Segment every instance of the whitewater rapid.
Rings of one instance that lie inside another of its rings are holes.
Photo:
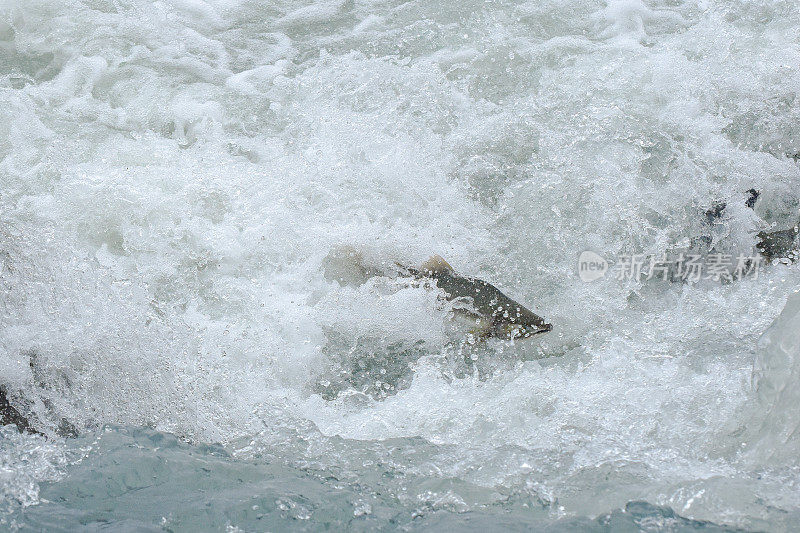
[[[540,524],[574,519],[576,529],[638,501],[671,509],[684,518],[749,529],[788,530],[799,517],[798,390],[797,264],[774,264],[735,282],[678,283],[604,278],[587,284],[575,273],[580,252],[591,250],[605,256],[666,253],[703,234],[723,253],[752,254],[759,230],[790,227],[800,205],[800,14],[794,2],[781,0],[369,1],[131,0],[0,0],[0,386],[48,438],[2,430],[3,523],[43,525],[54,501],[66,501],[65,521],[94,509],[79,488],[121,461],[132,465],[122,478],[149,472],[164,440],[171,458],[209,454],[209,468],[234,480],[243,461],[301,494],[309,475],[320,483],[305,503],[285,503],[279,483],[259,505],[276,505],[276,516],[320,527],[321,500],[341,493],[348,518],[379,528],[422,520],[488,516],[487,524],[507,511],[522,521],[533,507]],[[448,310],[432,290],[379,278],[352,287],[325,276],[326,260],[338,246],[352,246],[375,260],[415,265],[438,253],[460,273],[485,279],[554,324],[553,332],[519,343],[495,340],[464,348],[447,331]],[[258,529],[256,518],[245,513],[214,516],[213,528]],[[728,206],[710,234],[703,214],[721,201]],[[748,189],[761,191],[755,210],[745,207]],[[161,527],[156,511],[139,525]],[[191,530],[186,516],[167,525]],[[150,495],[153,510],[164,503],[157,491]]]

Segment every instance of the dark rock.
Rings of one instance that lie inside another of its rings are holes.
[[[789,259],[795,262],[800,251],[797,240],[798,232],[798,225],[788,230],[780,230],[768,232],[764,231],[757,233],[758,240],[756,247],[763,256],[769,261],[776,259]]]
[[[707,222],[712,224],[723,216],[725,208],[727,206],[726,202],[719,202],[714,204],[711,208],[706,211],[705,214]]]
[[[748,197],[745,202],[746,207],[754,209],[756,202],[760,195],[759,191],[751,188],[747,191]]]
[[[4,387],[0,387],[0,424],[5,425],[14,424],[20,432],[23,432],[40,433],[32,428],[27,418],[24,417],[8,400],[6,391]]]

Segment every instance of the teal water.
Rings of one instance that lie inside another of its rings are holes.
[[[738,280],[675,282],[644,278],[581,280],[576,263],[584,250],[614,261],[629,254],[657,257],[689,250],[748,256],[756,252],[760,232],[791,231],[800,218],[800,14],[793,0],[158,0],[0,0],[0,390],[42,437],[0,430],[0,526],[29,530],[172,530],[397,529],[710,530],[794,531],[800,506],[800,301],[800,267],[785,256]],[[554,325],[551,332],[520,343],[496,339],[470,344],[451,322],[454,306],[432,287],[388,275],[363,276],[336,259],[347,248],[359,251],[366,265],[417,265],[438,253],[460,274],[486,280]],[[750,208],[751,188],[761,193]]]
[[[237,460],[219,446],[184,444],[173,436],[147,430],[107,428],[98,435],[71,443],[71,447],[86,447],[92,449],[83,461],[68,469],[63,481],[42,486],[39,505],[14,512],[7,519],[21,530],[74,531],[96,531],[111,528],[115,531],[293,531],[366,531],[385,530],[426,531],[545,530],[555,532],[586,531],[697,531],[718,532],[738,530],[677,516],[671,509],[642,502],[630,502],[623,508],[592,518],[553,519],[543,502],[521,494],[505,494],[500,498],[490,490],[468,486],[474,497],[485,502],[468,511],[455,512],[446,505],[437,507],[433,500],[459,489],[457,480],[430,479],[421,481],[428,486],[428,501],[405,501],[394,494],[385,479],[394,475],[377,465],[356,480],[349,476],[304,465],[291,465],[279,460]],[[410,447],[420,444],[413,441],[392,442],[393,447]]]

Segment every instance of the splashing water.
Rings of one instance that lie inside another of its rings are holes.
[[[784,260],[734,282],[676,283],[606,277],[586,284],[576,274],[577,257],[587,249],[609,259],[624,254],[661,255],[702,237],[725,254],[753,253],[759,231],[792,227],[800,205],[799,13],[794,3],[780,0],[703,1],[259,2],[247,0],[34,0],[0,5],[0,388],[43,436],[2,429],[0,519],[5,526],[37,529],[107,524],[134,529],[427,528],[545,527],[578,530],[607,527],[792,529],[800,509],[796,399],[798,395],[798,266]],[[460,342],[447,327],[451,309],[432,288],[381,275],[352,283],[326,275],[333,249],[356,248],[376,262],[416,265],[439,253],[461,274],[485,279],[553,323],[554,331],[523,342]],[[750,188],[761,192],[753,210],[745,206]],[[711,229],[703,213],[720,211]]]

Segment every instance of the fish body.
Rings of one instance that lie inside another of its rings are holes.
[[[361,252],[350,246],[342,246],[331,251],[326,258],[324,264],[325,275],[327,279],[336,281],[343,285],[357,286],[376,276],[399,277],[411,277],[416,283],[427,283],[439,289],[447,300],[453,302],[452,309],[455,322],[465,325],[472,334],[479,338],[495,337],[507,339],[523,339],[552,330],[552,325],[521,304],[510,298],[493,285],[483,280],[457,274],[445,260],[436,254],[419,268],[408,267],[401,264],[366,260]]]
[[[474,321],[473,332],[482,337],[496,337],[510,339],[521,339],[552,330],[552,325],[519,303],[508,297],[493,285],[481,279],[457,275],[447,262],[439,256],[434,256],[419,269],[404,267],[410,274],[419,279],[428,279],[434,282],[439,289],[443,291],[447,300],[466,304],[454,306],[454,313],[460,321]]]

